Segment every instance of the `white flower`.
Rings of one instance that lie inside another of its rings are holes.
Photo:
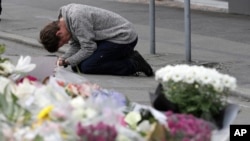
[[[35,64],[31,64],[31,57],[29,56],[25,56],[27,57],[20,56],[20,57],[16,66],[14,70],[16,72],[22,73],[26,73],[32,71],[36,66]]]
[[[11,74],[13,71],[15,67],[10,61],[5,61],[2,63],[0,63],[0,68],[3,68],[1,69],[0,70],[0,75],[4,75]]]
[[[122,134],[118,134],[117,139],[119,141],[130,141],[132,140],[128,137]]]
[[[98,113],[95,109],[89,108],[88,107],[85,111],[85,114],[87,118],[91,119],[95,117],[95,115],[96,117]]]
[[[74,108],[83,108],[85,104],[85,102],[81,96],[77,96],[79,97],[73,98],[70,102],[70,103],[73,107]]]
[[[219,73],[217,70],[209,68],[205,68],[204,66],[189,66],[185,64],[181,65],[179,65],[173,66],[169,65],[160,69],[156,71],[156,74],[155,79],[160,82],[162,83],[166,83],[171,80],[175,82],[183,82],[189,84],[191,84],[195,82],[200,83],[198,84],[202,86],[205,85],[209,85],[213,87],[217,92],[222,92],[226,87],[230,90],[234,90],[236,87],[236,79],[233,77]]]
[[[72,117],[77,120],[82,119],[83,121],[83,115],[84,117],[85,111],[82,109],[75,109],[72,113]]]
[[[185,77],[184,80],[186,83],[190,84],[194,83],[197,73],[196,71],[192,69],[188,69]]]
[[[15,81],[18,80],[18,77],[19,79],[21,75],[19,74],[12,74],[8,77],[11,79]]]
[[[179,65],[173,66],[169,65],[160,69],[156,71],[156,75],[155,78],[157,81],[164,82],[169,82],[167,81],[172,80],[175,82],[184,82],[190,84],[194,83],[195,82],[199,83],[201,85],[210,85],[214,86],[216,90],[221,91],[225,89],[223,88],[228,88],[232,90],[236,88],[236,79],[233,77],[219,73],[218,71],[214,69],[206,68],[203,66],[189,66],[185,64],[183,65]]]
[[[155,72],[155,78],[156,80],[160,80],[160,81],[164,78],[168,80],[163,80],[165,81],[169,80],[167,79],[167,76],[171,76],[169,75],[172,71],[172,67],[171,66],[167,66],[165,67],[160,69]]]
[[[97,116],[98,112],[94,109],[90,108],[79,108],[75,109],[72,113],[72,118],[73,116],[76,120],[80,120],[84,122],[85,121],[93,118]]]
[[[29,127],[26,127],[18,129],[15,133],[14,131],[14,135],[15,139],[19,141],[24,140],[33,140],[37,134],[38,133],[36,133]]]
[[[144,120],[138,125],[137,130],[137,131],[142,132],[149,132],[151,128],[151,124],[150,124],[149,120]]]
[[[196,77],[197,77],[198,81],[199,82],[203,85],[209,85],[213,82],[214,78],[214,76],[213,78],[210,72],[205,70],[206,69],[200,69],[199,72]]]
[[[225,87],[229,88],[230,90],[234,90],[236,87],[236,79],[235,78],[228,75],[223,75],[222,78],[222,83],[223,83]]]
[[[131,126],[131,128],[136,129],[137,125],[137,124],[142,118],[140,114],[138,112],[132,111],[133,112],[129,112],[126,116],[125,119],[124,119],[127,124]]]
[[[211,82],[213,83],[211,84],[217,92],[222,92],[224,89],[223,85],[220,80],[221,79],[215,79]]]
[[[167,72],[162,78],[162,81],[165,82],[170,81],[171,80],[174,73],[173,71],[171,71]]]
[[[16,96],[20,99],[27,97],[28,97],[33,94],[36,88],[36,86],[34,86],[26,77],[21,84],[20,82],[15,88],[14,91],[13,91]]]
[[[79,120],[82,119],[84,122],[84,120],[92,118],[96,116],[97,115],[97,111],[95,109],[88,107],[86,107],[86,103],[85,102],[81,96],[79,96],[75,98],[70,101],[70,104],[73,108],[74,109],[72,113],[72,117],[73,117]]]
[[[177,69],[179,70],[175,70],[172,75],[172,80],[175,82],[179,82],[184,80],[185,76],[182,70],[180,69],[181,70]]]

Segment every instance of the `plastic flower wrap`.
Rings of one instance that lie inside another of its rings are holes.
[[[226,102],[225,98],[228,96],[229,92],[236,88],[236,79],[233,77],[226,74],[223,74],[214,69],[208,68],[201,66],[178,65],[174,66],[169,65],[156,71],[155,79],[160,82],[163,88],[163,92],[167,99],[178,106],[179,111],[182,113],[190,113],[196,116],[204,118],[212,121],[214,115],[218,114],[225,106]]]
[[[129,100],[122,94],[114,90],[110,90],[102,88],[103,89],[98,89],[94,91],[93,92],[90,98],[91,98],[94,103],[96,104],[103,105],[103,104],[107,106],[108,106],[108,105],[112,107],[115,106],[118,108],[120,107],[127,106],[127,105],[129,102]],[[106,102],[110,104],[107,105]]]
[[[94,90],[99,89],[100,89],[100,86],[96,84],[88,82],[85,82],[81,83],[70,83],[66,84],[65,88],[66,92],[71,96],[74,97],[79,95],[85,98],[88,98]]]

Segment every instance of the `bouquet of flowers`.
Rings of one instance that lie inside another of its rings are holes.
[[[214,69],[208,68],[201,66],[191,66],[183,64],[184,65],[177,65],[173,66],[169,65],[156,71],[155,79],[163,86],[161,91],[164,95],[166,99],[173,103],[177,106],[180,113],[184,113],[191,114],[198,117],[211,121],[213,121],[215,115],[218,115],[221,110],[226,107],[226,102],[225,98],[230,94],[228,93],[236,88],[236,79],[233,77],[226,74],[223,74]]]
[[[85,141],[152,141],[176,139],[199,139],[202,137],[209,140],[211,136],[210,126],[201,120],[187,115],[176,115],[167,113],[163,114],[152,107],[131,102],[122,94],[114,90],[105,89],[84,79],[79,76],[65,72],[57,76],[50,76],[45,83],[39,82],[35,76],[28,75],[28,72],[35,68],[36,65],[30,62],[31,57],[27,56],[25,57],[21,56],[16,65],[13,65],[9,59],[0,57],[0,136],[0,140],[12,141],[70,141],[74,140]],[[4,51],[4,47],[0,46],[1,55]],[[65,76],[72,78],[74,75],[74,80],[70,81]],[[195,137],[194,134],[199,134],[199,137]]]
[[[13,65],[9,59],[1,57],[0,61],[0,84],[0,110],[1,108],[0,117],[0,140],[29,141],[49,141],[54,140],[58,141],[77,140],[85,141],[118,140],[130,141],[132,140],[143,141],[153,129],[149,128],[158,121],[151,116],[140,124],[134,126],[133,119],[137,120],[138,115],[134,117],[131,110],[125,112],[126,106],[128,106],[129,101],[126,97],[117,91],[104,89],[97,85],[86,81],[69,82],[60,78],[50,76],[44,84],[40,82],[33,76],[28,75],[28,72],[35,68],[35,64],[30,63],[31,57],[27,56],[23,58],[22,55],[18,61],[17,65]],[[0,49],[2,54],[4,51],[4,47]]]
[[[170,111],[164,113],[167,117],[167,120],[169,128],[169,129],[166,134],[166,138],[169,140],[178,141],[191,141],[189,140],[196,141],[211,141],[212,130],[215,129],[214,125],[204,120],[197,118],[192,115],[182,114],[176,114]]]

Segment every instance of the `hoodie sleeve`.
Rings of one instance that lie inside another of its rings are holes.
[[[91,55],[93,54],[97,47],[96,43],[93,41],[94,39],[93,27],[90,20],[89,19],[85,19],[83,22],[81,19],[76,19],[75,23],[74,21],[73,23],[75,27],[75,30],[74,35],[76,39],[71,41],[70,45],[72,49],[71,48],[71,52],[73,52],[73,55],[68,58],[67,59],[67,60],[70,64],[74,66],[76,65],[87,58]]]
[[[61,8],[62,17],[66,19],[66,24],[68,28],[72,35],[72,39],[70,43],[70,48],[66,53],[64,56],[67,57],[66,61],[67,61],[73,66],[77,65],[79,63],[87,58],[91,55],[93,54],[97,47],[96,43],[94,41],[95,35],[93,31],[93,24],[90,13],[87,13],[83,14],[84,10],[78,8],[73,6],[69,6],[67,7]]]

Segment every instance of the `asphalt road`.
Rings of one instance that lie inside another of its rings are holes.
[[[207,36],[225,39],[229,40],[243,43],[250,44],[250,16],[242,15],[237,15],[222,13],[213,12],[197,11],[191,11],[191,27],[192,33]],[[135,4],[117,2],[117,0],[62,0],[41,0],[37,1],[31,0],[9,0],[3,3],[14,3],[20,5],[31,6],[29,7],[43,9],[50,11],[55,11],[55,15],[51,15],[52,17],[56,15],[59,7],[66,4],[71,3],[79,3],[91,5],[100,7],[114,11],[129,19],[131,21],[136,24],[145,25],[149,25],[149,6],[146,4]],[[156,26],[160,28],[171,29],[183,32],[184,30],[184,13],[183,9],[171,7],[171,8],[164,6],[158,6],[154,9],[156,10]]]

